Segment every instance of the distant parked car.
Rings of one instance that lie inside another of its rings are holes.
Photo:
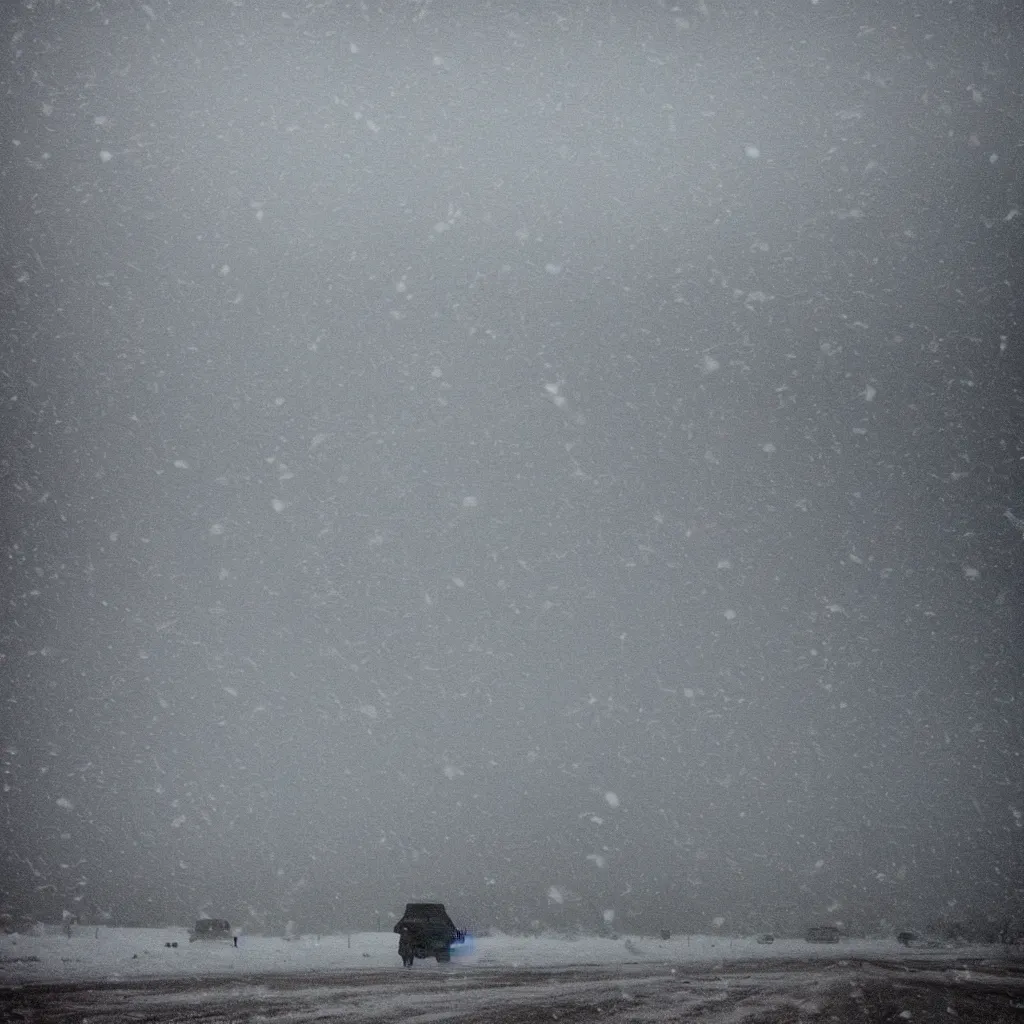
[[[908,947],[917,941],[918,937],[915,932],[907,931],[902,931],[897,936],[897,941],[904,946]]]
[[[775,939],[774,934],[766,933],[757,936],[755,941],[759,944],[772,944]]]
[[[839,929],[833,926],[818,926],[808,929],[806,936],[806,941],[814,943],[837,943],[840,938],[840,934]]]
[[[190,934],[190,942],[198,940],[223,940],[234,941],[230,923],[226,920],[220,919],[205,918],[196,921],[195,925]]]

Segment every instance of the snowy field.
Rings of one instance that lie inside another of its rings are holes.
[[[0,936],[0,984],[40,981],[115,981],[134,978],[334,972],[400,966],[395,934],[370,932],[324,936],[305,936],[288,940],[279,937],[241,936],[238,949],[225,941],[190,942],[186,928],[140,929],[75,926],[70,938],[63,934],[43,936],[9,935]],[[577,938],[500,935],[468,939],[464,946],[453,946],[453,963],[508,968],[652,963],[699,964],[750,960],[772,962],[789,959],[832,961],[845,958],[976,959],[999,954],[986,946],[945,950],[907,950],[892,940],[850,940],[834,945],[816,945],[792,938],[761,946],[752,938],[681,936],[664,941],[651,937]],[[413,970],[439,969],[433,960],[418,960]]]
[[[188,1022],[193,1021],[300,1022],[328,1019],[374,1022],[472,1021],[478,1024],[559,1020],[752,1022],[953,1020],[985,1022],[1024,1021],[1024,969],[1019,959],[996,947],[906,950],[894,941],[850,941],[820,946],[793,939],[760,946],[754,940],[698,936],[659,940],[645,937],[581,938],[490,936],[468,941],[449,966],[421,960],[410,971],[401,967],[394,934],[372,933],[288,939],[243,936],[237,949],[227,942],[189,943],[186,929],[76,929],[68,936],[4,936],[0,941],[0,1018],[41,1022],[78,1020]]]

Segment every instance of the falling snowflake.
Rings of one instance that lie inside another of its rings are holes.
[[[545,391],[550,395],[552,400],[556,406],[561,408],[567,406],[567,400],[564,396],[560,394],[560,389],[561,385],[558,383],[544,383]]]

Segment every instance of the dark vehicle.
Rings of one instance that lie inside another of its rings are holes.
[[[915,932],[907,931],[902,931],[897,936],[897,941],[905,947],[909,947],[917,941],[918,937]]]
[[[840,938],[840,933],[838,928],[831,926],[819,926],[808,929],[806,936],[806,941],[814,943],[837,943]]]
[[[198,940],[217,940],[221,939],[232,941],[233,936],[230,924],[227,920],[206,918],[198,920],[190,934],[190,942]]]
[[[399,935],[399,953],[405,967],[411,967],[416,958],[435,957],[438,963],[450,962],[451,956],[451,944],[465,942],[465,932],[457,929],[447,913],[442,903],[408,903],[403,916],[392,929]]]

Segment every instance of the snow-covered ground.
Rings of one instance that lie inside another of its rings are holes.
[[[698,1018],[706,1024],[776,1024],[814,1018],[848,1024],[876,1021],[955,1020],[968,1024],[1018,1019],[1024,1008],[1024,968],[1011,951],[987,947],[907,950],[893,941],[848,941],[820,946],[793,939],[760,946],[754,940],[698,936],[661,940],[643,937],[599,938],[486,936],[457,947],[451,965],[419,960],[411,971],[400,966],[396,936],[387,932],[300,938],[242,937],[238,949],[228,942],[189,942],[185,929],[76,929],[71,934],[0,937],[0,1018],[65,1023],[72,1020],[129,1020],[151,1024],[222,1021],[312,1024],[334,1017],[356,1024],[520,1024],[554,1020],[600,1020],[608,1024],[650,1024]]]
[[[292,939],[242,935],[237,948],[225,941],[190,942],[185,928],[139,929],[76,926],[69,935],[0,935],[0,985],[49,981],[104,981],[154,977],[245,975],[330,972],[358,969],[402,968],[397,953],[397,937],[390,933],[359,932],[350,935],[308,936]],[[453,964],[508,968],[630,964],[710,964],[759,960],[767,963],[791,959],[833,961],[849,958],[925,958],[930,960],[999,957],[999,951],[986,947],[950,950],[906,949],[891,940],[845,940],[835,945],[817,945],[790,938],[762,946],[753,939],[684,935],[665,940],[647,937],[578,937],[495,935],[469,938],[464,946],[453,946]],[[417,962],[413,970],[448,970],[427,959]]]

